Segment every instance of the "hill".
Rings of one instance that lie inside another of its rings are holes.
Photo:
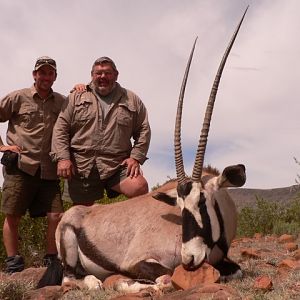
[[[257,197],[262,198],[265,200],[272,201],[276,202],[280,204],[289,202],[293,200],[300,195],[300,185],[294,185],[288,187],[268,189],[262,189],[240,188],[233,188],[228,190],[230,195],[234,201],[239,211],[243,208],[247,206],[251,206],[255,204]]]

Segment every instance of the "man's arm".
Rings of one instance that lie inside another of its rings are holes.
[[[72,99],[74,94],[71,94],[66,100],[59,115],[54,127],[53,131],[51,152],[51,156],[54,161],[57,161],[57,175],[66,178],[70,178],[74,172],[74,167],[71,161],[70,156],[70,143],[71,139],[70,132],[72,117],[74,109],[74,104],[73,106],[74,101]]]
[[[141,164],[143,164],[147,158],[146,156],[149,148],[151,136],[151,131],[150,126],[148,120],[148,116],[146,108],[143,103],[139,100],[138,102],[138,106],[136,118],[136,121],[134,125],[134,129],[133,136],[134,142],[130,157],[136,160]]]
[[[14,113],[15,110],[18,109],[17,92],[12,92],[0,100],[0,122],[4,122],[9,121],[12,117]],[[0,152],[10,151],[19,153],[20,151],[21,153],[21,149],[19,146],[15,145],[5,145],[3,142],[2,138],[0,136]]]

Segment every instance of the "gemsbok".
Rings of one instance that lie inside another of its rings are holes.
[[[87,278],[86,282],[91,288],[95,282],[99,287],[100,281],[113,274],[122,274],[134,279],[144,279],[153,281],[160,276],[166,274],[172,274],[175,268],[181,264],[188,270],[194,270],[206,262],[212,265],[220,271],[221,276],[231,278],[242,274],[240,267],[226,256],[237,229],[237,214],[235,205],[224,187],[241,187],[246,182],[245,167],[241,164],[226,167],[221,174],[211,174],[203,166],[208,134],[215,100],[220,80],[226,61],[237,35],[246,13],[247,8],[232,37],[222,59],[215,78],[208,102],[195,160],[192,177],[187,177],[184,170],[181,142],[181,121],[184,93],[197,38],[194,43],[189,57],[184,76],[179,97],[175,126],[174,148],[177,179],[165,184],[153,192],[121,202],[105,205],[96,204],[90,207],[80,206],[75,206],[66,211],[60,222],[56,231],[56,241],[59,259],[51,264],[46,271],[38,286],[55,285],[77,278]]]

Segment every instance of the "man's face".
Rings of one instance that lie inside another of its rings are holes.
[[[108,63],[103,63],[93,67],[92,74],[92,83],[93,81],[95,87],[100,95],[105,96],[109,94],[113,89],[117,80],[118,76],[118,72],[112,68],[112,66]]]
[[[56,72],[52,67],[48,65],[44,65],[36,71],[33,71],[33,77],[35,81],[35,85],[37,90],[44,91],[46,91],[45,92],[50,90],[53,84],[57,77]]]

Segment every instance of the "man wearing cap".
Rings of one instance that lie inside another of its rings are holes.
[[[146,108],[138,96],[132,92],[122,87],[117,83],[118,71],[114,62],[109,57],[101,57],[94,62],[91,72],[92,80],[84,92],[76,91],[70,94],[58,118],[53,132],[52,147],[52,158],[58,161],[58,175],[64,178],[68,178],[69,194],[74,204],[92,205],[96,199],[102,199],[105,188],[109,198],[121,193],[129,197],[137,196],[148,192],[148,184],[142,173],[140,166],[147,159],[146,155],[149,147],[150,139],[150,128]]]
[[[48,261],[55,258],[57,253],[55,241],[55,231],[63,210],[59,183],[56,170],[56,164],[52,162],[50,155],[52,133],[54,125],[63,104],[65,97],[55,92],[51,88],[57,76],[56,62],[48,56],[37,58],[33,72],[34,83],[32,87],[14,91],[3,98],[0,102],[0,122],[8,122],[7,139],[7,145],[4,145],[0,136],[0,151],[5,153],[2,158],[4,180],[2,194],[2,203],[1,208],[5,216],[3,228],[3,239],[7,254],[6,265],[6,272],[12,273],[24,270],[24,261],[18,250],[18,228],[21,217],[28,211],[31,217],[47,216],[48,223],[47,234],[47,246],[45,260]]]

